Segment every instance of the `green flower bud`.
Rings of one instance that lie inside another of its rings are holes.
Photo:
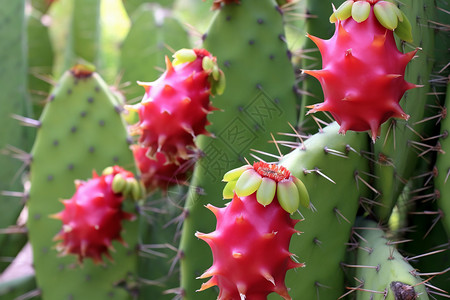
[[[239,178],[236,183],[235,190],[236,194],[240,197],[251,195],[253,193],[258,189],[262,181],[262,177],[253,169],[249,169],[242,173],[242,174]]]
[[[297,211],[300,203],[300,197],[299,199],[298,189],[296,185],[293,181],[285,180],[278,183],[277,188],[277,196],[280,206],[286,211],[291,214]]]
[[[224,174],[222,181],[226,182],[233,181],[237,180],[242,174],[245,171],[252,168],[250,165],[245,165],[238,168],[233,169]]]
[[[393,30],[397,28],[398,22],[398,16],[395,9],[399,9],[393,3],[385,1],[378,1],[374,6],[374,13],[377,19],[380,23],[381,25],[390,30]]]
[[[305,207],[308,208],[310,207],[310,201],[309,194],[303,182],[299,179],[295,177],[294,178],[294,182],[297,187],[300,201],[300,204]]]
[[[188,49],[184,48],[175,52],[173,55],[174,61],[173,59],[172,63],[174,66],[180,64],[188,62],[192,62],[198,57],[193,49]]]
[[[260,185],[256,193],[257,202],[265,206],[270,204],[273,200],[276,192],[277,183],[273,180],[267,177],[263,177]]]
[[[119,173],[114,176],[112,183],[112,189],[114,192],[115,193],[122,193],[127,184],[127,182],[125,178]],[[105,176],[105,171],[103,173]],[[111,170],[112,172],[112,167]],[[109,174],[111,174],[110,172]]]
[[[354,1],[352,0],[347,0],[339,6],[339,7],[334,13],[336,18],[340,20],[344,20],[348,18],[352,15],[352,7],[354,3]]]
[[[369,2],[362,1],[358,1],[353,4],[351,14],[353,18],[356,22],[360,23],[364,21],[369,17],[370,13],[371,7]]]

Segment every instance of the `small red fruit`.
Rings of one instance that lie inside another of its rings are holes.
[[[285,299],[291,299],[284,282],[287,270],[304,266],[303,264],[294,262],[291,258],[292,254],[288,250],[292,234],[297,233],[294,227],[298,220],[291,219],[289,214],[279,204],[275,199],[271,204],[264,206],[257,202],[255,192],[249,196],[241,197],[235,196],[229,205],[223,208],[217,208],[211,205],[206,206],[215,214],[217,221],[216,231],[208,234],[197,233],[196,236],[208,243],[212,250],[214,261],[213,265],[199,278],[213,277],[201,286],[200,291],[204,290],[215,285],[219,286],[220,292],[218,299],[230,299],[234,300],[245,299],[267,299],[267,295],[273,292],[277,293]]]
[[[94,171],[91,179],[84,181],[76,181],[76,190],[71,199],[61,201],[65,206],[64,210],[52,216],[53,217],[62,221],[62,230],[55,236],[54,240],[60,241],[56,247],[62,255],[73,254],[77,256],[80,263],[86,258],[91,258],[96,263],[103,263],[102,255],[112,259],[108,250],[113,249],[112,242],[114,240],[124,243],[121,237],[122,225],[122,220],[132,220],[135,216],[122,210],[122,203],[125,197],[122,193],[117,193],[113,191],[113,181],[115,176],[119,174],[123,179],[134,178],[132,173],[117,166],[110,168],[108,174],[103,174],[100,176]]]
[[[207,51],[203,49],[183,49],[174,54],[175,58],[173,63],[166,57],[166,71],[155,82],[139,83],[145,87],[145,94],[142,102],[130,108],[136,110],[139,116],[139,122],[132,127],[132,132],[140,135],[139,142],[141,146],[149,149],[148,153],[150,157],[154,157],[157,152],[162,152],[170,163],[176,163],[177,158],[188,159],[189,148],[195,148],[195,138],[201,134],[209,134],[205,128],[209,123],[206,116],[214,110],[210,102],[210,96],[217,86],[214,82],[223,82],[223,73],[218,69],[215,58]]]
[[[215,215],[217,219],[216,230],[208,234],[196,232],[196,236],[208,243],[211,248],[214,260],[213,264],[200,278],[212,277],[209,281],[203,284],[200,291],[216,285],[220,288],[218,300],[266,299],[270,293],[275,292],[285,299],[291,299],[284,282],[286,273],[290,269],[304,266],[304,264],[295,262],[291,258],[293,254],[289,252],[290,239],[294,233],[298,233],[294,226],[299,220],[291,219],[290,214],[297,210],[301,198],[305,198],[301,202],[309,205],[309,197],[303,184],[285,168],[279,165],[257,162],[252,166],[248,165],[228,171],[224,176],[227,186],[224,190],[224,197],[228,199],[229,189],[233,186],[234,192],[232,201],[225,208],[218,208],[211,205],[206,205]]]

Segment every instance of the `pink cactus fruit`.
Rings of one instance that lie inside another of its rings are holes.
[[[362,0],[358,1],[348,0],[331,16],[336,28],[333,36],[328,40],[323,40],[313,36],[307,35],[319,48],[322,58],[322,70],[304,70],[304,73],[311,75],[320,81],[324,94],[324,102],[310,106],[311,110],[307,113],[314,113],[320,111],[328,111],[340,125],[340,133],[344,133],[348,130],[359,131],[371,131],[371,136],[374,141],[380,132],[380,125],[392,117],[404,119],[409,118],[399,104],[404,93],[408,90],[418,86],[405,81],[404,76],[406,66],[414,56],[417,50],[404,54],[398,50],[394,39],[392,27],[397,28],[398,24],[407,22],[406,17],[394,4],[384,1]],[[387,25],[384,21],[387,14],[390,18]]]
[[[127,108],[137,111],[139,116],[139,122],[131,127],[131,132],[140,135],[139,142],[141,146],[149,149],[148,155],[153,158],[158,151],[165,155],[168,162],[176,163],[177,158],[188,159],[188,150],[195,147],[195,138],[201,134],[209,134],[205,128],[209,123],[206,116],[214,110],[210,101],[210,94],[221,93],[224,83],[224,77],[222,71],[217,68],[216,58],[204,49],[182,49],[175,53],[173,63],[166,56],[166,71],[155,82],[138,82],[146,89],[142,102]]]
[[[147,155],[148,149],[137,145],[131,145],[136,163],[141,173],[140,178],[147,191],[150,192],[157,190],[167,191],[169,187],[179,184],[185,184],[187,173],[193,169],[193,164],[191,160],[185,160],[180,158],[176,159],[176,163],[168,162],[164,154],[160,152],[157,152],[152,159]]]
[[[200,278],[213,277],[201,286],[199,292],[216,285],[221,289],[218,298],[222,300],[229,299],[235,300],[246,299],[267,299],[267,295],[273,292],[277,293],[285,299],[291,299],[284,282],[287,270],[305,266],[292,260],[293,254],[289,252],[289,246],[292,234],[299,233],[294,227],[299,220],[291,219],[290,213],[283,208],[278,201],[279,195],[283,198],[290,195],[280,194],[276,191],[281,182],[293,182],[293,178],[287,170],[279,166],[262,163],[256,163],[254,167],[246,166],[231,171],[224,176],[230,182],[237,181],[236,188],[232,201],[225,208],[218,208],[211,205],[206,207],[214,213],[217,219],[216,230],[208,234],[196,232],[196,236],[206,242],[211,247],[214,263]],[[243,184],[238,181],[243,177],[249,184],[243,188]],[[297,187],[292,193],[297,194]],[[240,193],[249,195],[239,196]],[[252,173],[245,176],[245,172]],[[256,185],[251,182],[260,182]],[[265,201],[269,198],[273,198],[269,201]],[[224,192],[225,196],[229,192]]]
[[[115,192],[116,188],[117,182],[121,180],[120,186],[125,187],[126,185],[125,181],[131,182],[135,182],[134,174],[117,166],[106,168],[103,174],[99,176],[94,170],[91,178],[86,181],[76,181],[76,190],[73,196],[69,199],[61,201],[63,202],[65,209],[51,217],[62,221],[62,229],[53,239],[60,242],[56,245],[57,250],[63,255],[73,254],[77,256],[80,263],[86,258],[91,258],[96,263],[103,263],[103,255],[112,260],[109,250],[113,250],[112,241],[116,240],[122,243],[124,243],[121,237],[122,225],[122,220],[133,220],[134,215],[126,212],[122,210],[122,203],[125,197],[124,192]],[[118,175],[117,180],[113,179]]]

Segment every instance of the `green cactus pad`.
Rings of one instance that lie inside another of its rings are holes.
[[[441,126],[441,133],[443,134],[443,138],[440,141],[440,146],[443,151],[438,154],[436,162],[437,171],[437,175],[435,179],[435,186],[438,192],[438,201],[439,207],[442,212],[443,216],[442,222],[449,238],[450,239],[450,168],[450,137],[448,136],[450,129],[450,117],[446,116],[442,121]],[[450,84],[447,85],[446,100],[446,107],[449,107],[450,103]]]
[[[129,148],[127,132],[114,99],[108,87],[98,74],[82,66],[78,66],[66,72],[52,91],[40,120],[41,124],[31,153],[33,158],[30,177],[31,183],[28,202],[29,216],[27,225],[32,246],[38,287],[42,290],[43,299],[126,299],[131,298],[127,291],[119,286],[127,283],[127,276],[133,276],[137,268],[137,232],[138,222],[124,222],[123,238],[129,247],[113,241],[116,252],[112,253],[114,263],[107,263],[103,266],[94,264],[91,260],[84,261],[83,266],[77,265],[75,256],[58,257],[53,239],[60,229],[62,222],[48,217],[64,209],[60,200],[70,198],[75,190],[74,180],[79,179],[84,180],[90,178],[93,170],[100,172],[110,165],[119,165],[135,172],[133,155]],[[134,206],[131,200],[124,208],[128,211]]]
[[[147,4],[140,5],[140,9],[135,11],[132,15],[132,25],[129,32],[122,45],[121,50],[119,72],[123,73],[122,82],[129,84],[122,89],[126,98],[133,103],[142,100],[145,90],[135,82],[139,81],[149,82],[156,80],[160,75],[165,67],[165,63],[164,56],[172,56],[171,48],[173,51],[183,48],[190,48],[189,40],[187,33],[178,20],[165,11],[160,8],[155,10],[155,6]],[[157,17],[157,13],[163,18]]]
[[[395,248],[395,244],[386,237],[386,233],[376,225],[378,224],[373,221],[367,220],[359,220],[356,223],[356,230],[360,236],[357,257],[357,265],[355,277],[359,288],[357,292],[357,299],[366,300],[364,299],[376,300],[387,299],[385,300],[412,299],[425,300],[429,299],[422,279],[418,276],[414,275],[416,271]]]
[[[51,85],[49,82],[53,66],[53,50],[49,34],[49,27],[43,24],[41,20],[42,16],[36,11],[34,9],[27,19],[27,32],[28,38],[27,42],[28,50],[28,88],[31,100],[33,104],[33,114],[38,118],[44,106],[46,98],[51,89]]]
[[[30,107],[28,102],[27,85],[26,25],[25,14],[25,1],[21,0],[12,2],[5,0],[1,0],[0,5],[0,54],[0,83],[2,91],[0,97],[0,209],[3,213],[0,217],[0,228],[2,229],[15,224],[20,213],[23,208],[23,201],[15,197],[10,197],[1,193],[6,190],[16,192],[23,191],[22,181],[23,173],[22,162],[8,155],[10,145],[23,151],[29,151],[30,144],[29,140],[32,136],[32,129],[23,127],[17,120],[13,119],[12,115],[30,116]],[[25,235],[10,235],[0,234],[0,257],[9,257],[17,254],[25,242]],[[0,261],[0,272],[9,264],[5,261]]]
[[[305,268],[287,272],[286,286],[292,288],[290,292],[293,299],[336,299],[344,293],[344,272],[339,263],[345,259],[348,238],[359,207],[361,197],[370,197],[370,191],[363,181],[369,181],[365,174],[369,169],[369,163],[363,153],[368,151],[368,142],[364,134],[349,132],[344,136],[338,134],[338,123],[332,123],[300,144],[298,148],[286,155],[280,160],[280,164],[288,169],[292,175],[300,179],[308,190],[312,209],[299,208],[302,215],[294,215],[295,219],[305,217],[295,228],[301,232],[300,237],[292,237],[290,251],[297,256],[300,261],[305,263]]]

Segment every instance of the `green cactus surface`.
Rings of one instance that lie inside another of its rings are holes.
[[[96,66],[98,72],[100,72],[102,61],[100,45],[101,32],[100,27],[100,0],[61,0],[54,3],[51,7],[49,15],[60,26],[52,26],[50,32],[52,40],[55,46],[56,54],[53,74],[57,78],[61,77],[65,71],[77,63],[87,63]]]
[[[28,49],[28,89],[33,105],[33,115],[38,117],[41,113],[51,88],[52,87],[50,83],[53,65],[53,50],[49,34],[48,25],[42,23],[42,19],[43,15],[34,8],[27,19]]]
[[[123,237],[128,246],[113,242],[116,251],[112,255],[114,262],[109,262],[104,265],[96,265],[90,260],[85,261],[82,266],[76,264],[76,256],[58,257],[53,239],[61,228],[61,222],[49,217],[64,208],[60,200],[70,198],[75,190],[74,180],[78,179],[85,180],[91,177],[94,169],[100,174],[104,168],[113,165],[120,165],[134,172],[134,161],[129,145],[129,138],[124,124],[109,88],[97,73],[91,71],[82,66],[77,66],[65,73],[53,90],[42,114],[35,142],[31,153],[32,157],[30,181],[31,185],[28,202],[29,216],[27,226],[29,230],[29,238],[33,248],[34,264],[38,286],[44,299],[129,299],[131,294],[126,290],[129,279],[134,276],[137,266],[137,248],[138,238],[137,234],[138,222],[124,222],[124,229],[126,233]],[[134,205],[130,204],[125,210],[131,210]]]
[[[0,230],[15,225],[18,217],[24,205],[21,198],[11,197],[8,192],[18,192],[23,191],[22,181],[24,177],[22,162],[11,157],[16,155],[21,158],[21,151],[28,151],[31,144],[29,140],[32,136],[32,131],[22,126],[19,121],[14,119],[13,116],[29,116],[30,108],[28,104],[27,85],[27,57],[26,53],[27,41],[27,36],[25,14],[25,1],[0,1],[2,8],[0,12],[0,83],[2,91],[0,97],[0,211],[6,212],[0,216]],[[0,257],[12,257],[18,253],[25,241],[23,236],[0,234]],[[0,260],[0,271],[8,265],[7,261]]]
[[[281,158],[280,164],[290,170],[291,174],[303,181],[309,193],[313,209],[300,209],[301,217],[298,213],[294,217],[305,220],[298,223],[296,227],[302,233],[297,237],[292,238],[290,251],[296,255],[298,260],[305,263],[305,268],[288,271],[286,286],[291,289],[290,293],[293,299],[336,299],[344,293],[344,272],[340,265],[345,258],[348,239],[362,199],[371,197],[370,190],[365,184],[368,180],[369,163],[364,154],[368,149],[368,140],[366,134],[350,132],[344,136],[337,134],[339,127],[335,122],[310,137],[290,153]]]
[[[395,244],[386,237],[386,233],[378,227],[374,221],[362,220],[356,223],[356,230],[360,235],[357,259],[356,278],[358,287],[357,292],[357,299],[387,299],[391,300],[404,299],[429,299],[421,278],[415,275],[416,271],[395,248]]]
[[[443,151],[438,154],[436,162],[437,174],[436,178],[434,180],[436,189],[438,194],[437,199],[442,216],[442,221],[448,236],[450,240],[450,180],[450,139],[448,136],[450,129],[450,119],[447,115],[441,122],[441,132],[443,135],[439,142],[440,146]],[[448,107],[450,103],[450,84],[447,87],[447,93],[445,107]]]
[[[188,36],[186,31],[178,20],[172,16],[170,11],[164,9],[154,4],[146,3],[132,14],[132,25],[128,34],[122,44],[119,70],[122,75],[121,81],[128,84],[122,89],[128,101],[134,103],[141,100],[144,94],[144,89],[136,83],[137,81],[148,82],[156,80],[162,72],[165,67],[165,56],[171,57],[172,53],[171,51],[183,48],[190,48]]]

